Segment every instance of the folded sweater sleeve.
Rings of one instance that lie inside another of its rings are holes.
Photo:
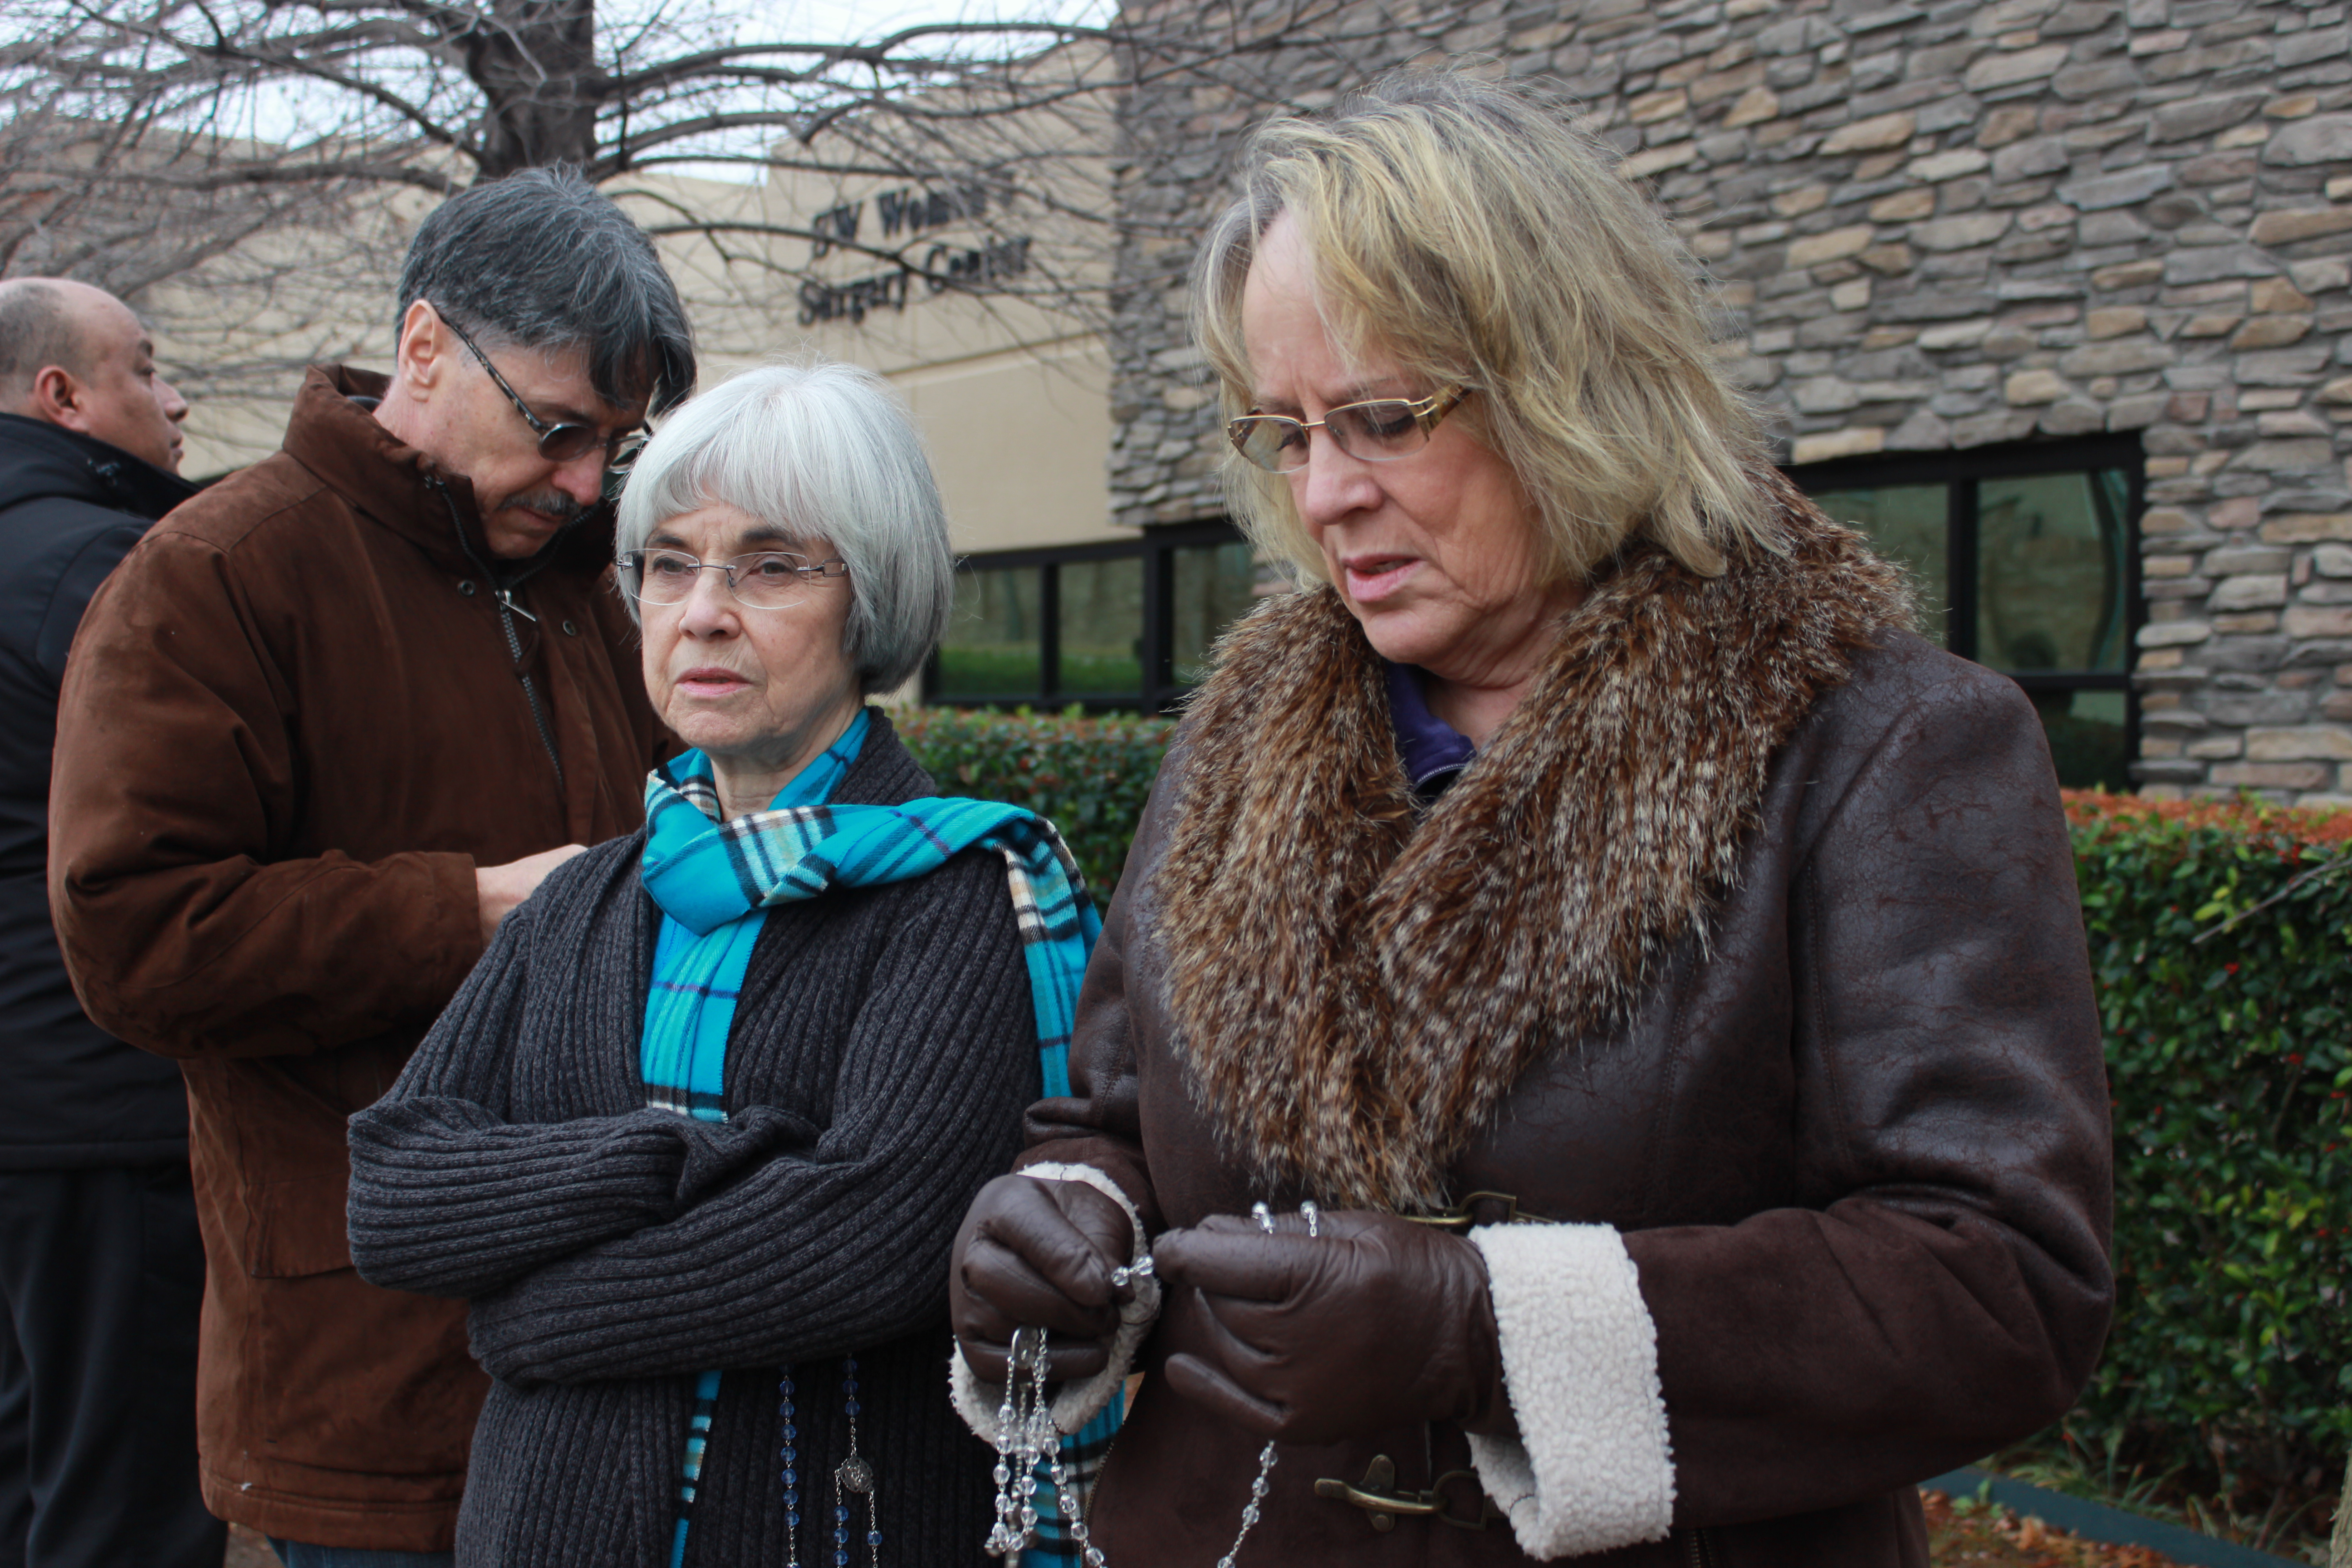
[[[1020,1108],[1036,1096],[1039,1071],[1034,1017],[1018,931],[1000,860],[966,854],[919,883],[863,977],[825,1129],[805,1143],[779,1142],[665,1218],[556,1260],[475,1301],[470,1328],[476,1354],[495,1375],[517,1384],[665,1375],[715,1367],[774,1365],[874,1344],[944,1322],[947,1261],[955,1229],[978,1188],[1009,1163],[1018,1141]],[[849,980],[801,974],[795,980],[818,991]]]
[[[548,1124],[507,1121],[507,1076],[529,987],[539,900],[522,904],[503,921],[492,946],[384,1098],[351,1119],[352,1176],[348,1209],[351,1252],[362,1276],[378,1286],[464,1298],[488,1293],[553,1260],[671,1218],[751,1163],[783,1149],[807,1146],[815,1133],[803,1120],[774,1107],[755,1107],[730,1123],[705,1122],[651,1109]],[[591,868],[551,877],[558,889]]]

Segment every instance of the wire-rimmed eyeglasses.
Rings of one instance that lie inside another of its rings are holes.
[[[1287,473],[1304,468],[1309,459],[1309,432],[1323,428],[1343,453],[1363,461],[1391,461],[1408,457],[1427,446],[1437,425],[1469,395],[1470,387],[1447,387],[1421,399],[1373,399],[1330,407],[1321,420],[1306,421],[1277,415],[1250,414],[1229,420],[1226,433],[1237,451],[1251,463],[1270,472]]]
[[[552,462],[568,463],[602,446],[606,452],[604,467],[610,472],[626,472],[648,437],[641,428],[606,436],[593,426],[567,421],[550,423],[534,413],[498,370],[482,349],[444,312],[440,318],[475,358],[534,432],[540,454]]]
[[[792,552],[757,552],[721,562],[705,562],[683,551],[655,549],[624,552],[615,563],[622,588],[642,603],[666,605],[682,603],[691,596],[703,571],[720,570],[732,596],[750,608],[782,609],[800,602],[814,581],[846,575],[846,563],[837,558],[818,562]]]

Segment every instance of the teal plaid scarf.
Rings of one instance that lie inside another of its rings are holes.
[[[708,1121],[725,1121],[722,1079],[727,1040],[752,946],[764,921],[766,900],[745,901],[730,896],[740,883],[725,864],[733,829],[778,815],[823,804],[857,756],[870,725],[863,708],[842,736],[784,785],[767,810],[721,825],[718,793],[707,756],[688,751],[647,779],[648,835],[641,863],[643,886],[663,910],[641,1038],[641,1070],[652,1105]]]
[[[693,880],[673,877],[668,896],[656,884],[656,838],[667,833],[670,848],[661,863],[675,863],[696,844],[719,834],[719,800],[707,756],[692,751],[667,764],[672,775],[667,782],[659,771],[647,781],[648,834],[640,876],[662,911],[641,1037],[641,1074],[652,1106],[706,1121],[725,1121],[723,1072],[727,1040],[753,944],[764,920],[764,906],[724,915],[716,905],[692,905]],[[714,1369],[698,1375],[681,1470],[679,1506],[672,1540],[669,1568],[681,1568],[721,1376]],[[824,802],[856,757],[870,725],[863,708],[840,738],[783,785],[769,809],[801,807]],[[672,810],[664,825],[653,822],[654,792],[658,786],[684,811]],[[671,910],[673,899],[688,905],[688,924]]]
[[[863,709],[842,737],[785,785],[767,809],[723,822],[709,758],[690,751],[655,770],[646,784],[647,837],[640,868],[643,885],[663,911],[641,1040],[641,1069],[650,1104],[704,1120],[725,1121],[723,1073],[727,1041],[751,950],[769,907],[818,898],[831,889],[871,886],[919,879],[968,847],[993,848],[1004,860],[1031,984],[1045,1097],[1069,1094],[1068,1052],[1079,983],[1102,925],[1076,864],[1050,822],[1018,807],[968,799],[933,796],[888,806],[825,804],[862,747],[871,722]],[[680,1564],[719,1377],[713,1371],[698,1381],[671,1563]],[[1117,1400],[1069,1445],[1085,1476],[1122,1418]],[[1039,1554],[1056,1559],[1069,1554],[1066,1534],[1040,1496]]]

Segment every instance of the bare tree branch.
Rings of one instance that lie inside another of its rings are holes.
[[[1013,312],[1031,339],[1096,329],[1169,291],[1187,260],[1198,205],[1156,203],[1134,194],[1213,186],[1241,132],[1316,77],[1300,60],[1397,59],[1438,47],[1469,0],[1400,0],[1395,10],[1354,0],[1121,0],[1118,11],[921,20],[856,40],[786,39],[755,34],[728,0],[10,0],[11,27],[0,48],[0,272],[63,271],[105,284],[165,320],[215,387],[268,384],[314,354],[351,352],[351,300],[382,296],[387,268],[427,200],[534,163],[575,164],[634,207],[699,289],[730,310],[794,321],[898,309],[939,292]]]

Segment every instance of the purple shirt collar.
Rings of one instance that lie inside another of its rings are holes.
[[[1429,795],[1441,789],[1475,757],[1475,748],[1468,739],[1436,717],[1428,707],[1423,688],[1423,672],[1416,667],[1384,660],[1386,682],[1396,741],[1406,776],[1417,794]]]

